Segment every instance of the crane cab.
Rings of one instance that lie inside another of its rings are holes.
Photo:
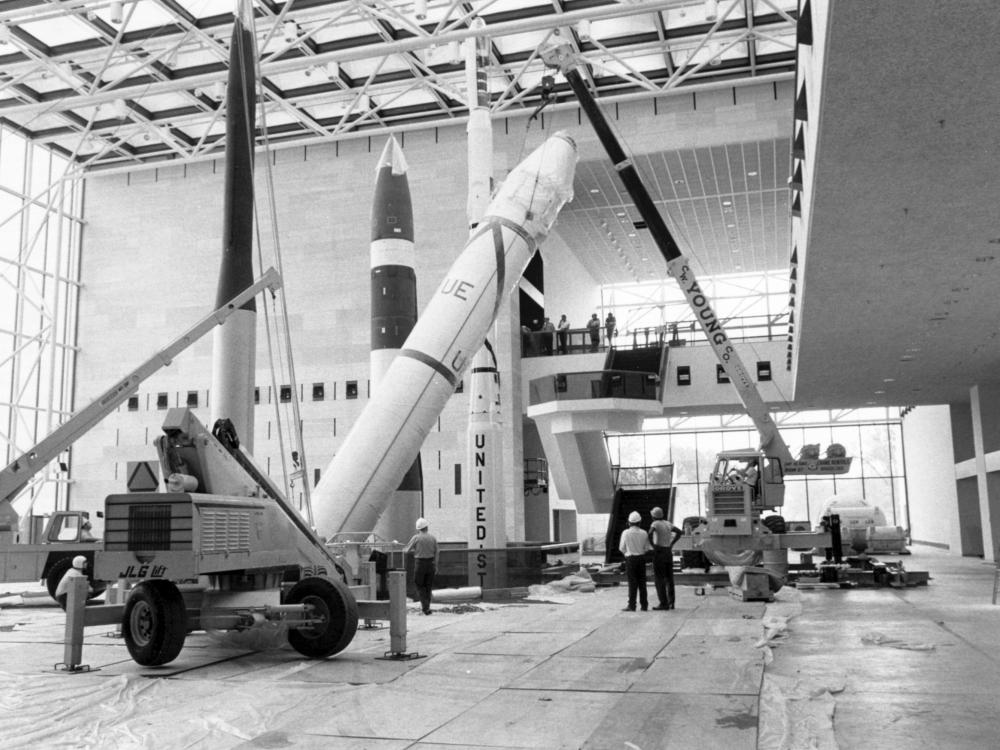
[[[753,533],[756,521],[763,510],[775,510],[784,504],[784,489],[782,465],[780,459],[765,456],[762,452],[752,449],[724,451],[718,455],[715,466],[706,488],[706,503],[709,533],[713,535],[749,535]]]

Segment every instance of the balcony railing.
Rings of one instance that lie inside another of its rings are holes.
[[[535,405],[552,401],[615,398],[643,399],[654,400],[658,398],[657,389],[659,378],[655,373],[607,370],[603,371],[560,373],[531,380],[529,387],[529,404]]]
[[[570,329],[562,336],[557,332],[522,332],[522,358],[532,357],[605,351],[612,346],[618,349],[639,348],[665,345],[672,346],[681,346],[706,343],[703,332],[695,321],[685,321],[661,326],[639,328],[622,332],[609,340],[602,325],[597,341],[592,342],[590,328]],[[788,332],[788,315],[784,313],[776,316],[752,316],[728,318],[721,321],[731,341],[759,341],[784,340]]]

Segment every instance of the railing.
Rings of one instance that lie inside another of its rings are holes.
[[[706,343],[699,325],[694,321],[683,321],[662,326],[638,328],[620,333],[609,340],[602,324],[596,342],[591,339],[591,329],[583,328],[569,330],[565,332],[522,331],[522,358],[532,357],[605,351],[612,346],[619,349],[654,347],[665,344],[669,346],[681,346]],[[752,316],[721,319],[729,340],[736,341],[784,340],[788,332],[788,314],[774,316]]]
[[[560,373],[531,380],[529,386],[529,404],[534,405],[559,400],[572,400],[614,398],[645,399],[654,400],[658,398],[657,389],[659,377],[654,373],[606,370],[589,372]]]
[[[611,465],[613,486],[625,488],[660,488],[672,486],[673,464],[665,464],[667,465],[624,467],[617,465]]]

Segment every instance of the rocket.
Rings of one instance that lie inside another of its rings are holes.
[[[469,38],[466,43],[466,81],[469,116],[467,127],[468,151],[468,188],[467,213],[470,230],[474,230],[483,217],[489,203],[492,188],[493,158],[492,130],[489,109],[489,95],[487,75],[487,67],[489,63],[489,38],[482,36]],[[477,31],[486,26],[482,18],[476,17],[470,26]]]
[[[251,0],[239,0],[231,41],[226,99],[226,140],[224,178],[223,252],[217,288],[216,308],[221,307],[254,282],[252,257],[253,241],[254,189],[253,180],[255,107],[255,57]],[[224,417],[231,420],[242,445],[252,453],[254,421],[253,404],[256,357],[256,306],[252,298],[232,315],[227,324],[214,330],[211,398],[211,422]]]
[[[370,376],[373,390],[377,388],[390,364],[416,323],[417,315],[413,216],[404,155],[394,137],[390,136],[376,167],[376,181],[371,216],[371,343]],[[402,540],[412,535],[415,522],[422,514],[422,467],[419,453],[393,495],[386,511],[376,525],[374,531],[380,538]]]
[[[499,375],[495,355],[488,341],[474,357],[470,377],[470,412],[466,461],[471,511],[468,547],[470,552],[469,584],[486,588],[506,588],[506,558],[505,498],[502,491],[503,463],[502,428]]]
[[[468,439],[465,467],[465,484],[469,518],[468,545],[468,584],[485,588],[504,588],[507,584],[505,497],[503,489],[503,454],[499,373],[495,353],[487,337],[483,347],[475,355],[470,373]],[[467,213],[470,229],[474,232],[486,213],[489,202],[493,169],[493,146],[487,73],[490,45],[489,37],[484,35],[469,38],[466,43],[466,82],[469,112],[468,129],[468,190]],[[475,18],[471,27],[480,32],[486,25],[482,18]]]
[[[328,536],[338,532],[371,530],[461,379],[495,319],[500,304],[510,294],[540,241],[547,235],[565,202],[571,198],[577,151],[574,141],[561,131],[545,141],[512,170],[489,205],[485,217],[439,285],[407,339],[329,465],[313,495],[316,525],[319,533]]]

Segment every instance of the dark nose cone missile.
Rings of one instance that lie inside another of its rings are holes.
[[[393,488],[397,487],[476,353],[480,349],[504,299],[511,293],[537,246],[554,224],[560,208],[572,195],[573,174],[577,156],[575,144],[566,134],[558,133],[549,138],[512,171],[497,192],[476,232],[471,236],[434,295],[312,494],[318,532],[328,536],[338,532],[371,530],[384,511]]]
[[[255,51],[251,0],[239,0],[231,39],[226,104],[226,136],[222,238],[223,249],[217,289],[216,306],[221,306],[254,282],[252,255],[253,246],[255,113],[256,106]],[[232,421],[241,442],[248,450],[252,450],[253,432],[253,399],[256,340],[256,304],[251,298],[231,319],[227,325],[216,329],[213,340],[212,419],[227,418]]]
[[[417,321],[417,307],[413,215],[407,175],[407,166],[402,150],[391,135],[376,166],[376,180],[371,216],[371,355],[370,360],[372,386],[375,390]],[[387,539],[406,539],[412,532],[415,522],[422,514],[422,470],[419,452],[374,529],[378,536]]]

